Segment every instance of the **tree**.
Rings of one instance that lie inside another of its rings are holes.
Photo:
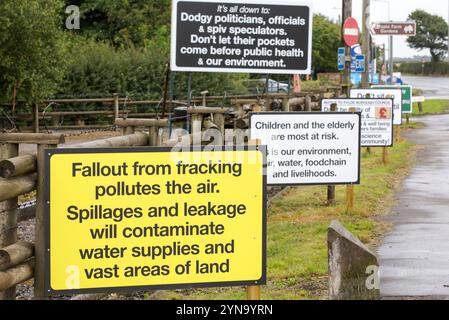
[[[416,10],[409,15],[409,20],[414,20],[417,25],[417,32],[416,36],[407,37],[407,40],[409,47],[419,50],[429,49],[432,57],[432,62],[438,62],[443,59],[448,49],[447,41],[448,25],[444,19],[437,15],[432,15],[422,10]]]
[[[341,27],[324,16],[322,15],[315,15],[313,25],[313,57],[312,59],[313,67],[316,73],[321,72],[332,72],[337,71],[338,49],[341,44]]]
[[[29,102],[34,102],[49,95],[56,90],[59,81],[62,77],[64,72],[64,34],[61,28],[62,24],[60,13],[62,12],[63,2],[58,0],[29,0],[25,1],[9,0],[0,0],[0,98],[15,102],[17,96]]]
[[[108,41],[116,47],[142,47],[146,45],[147,40],[152,38],[162,31],[166,31],[166,36],[169,36],[169,28],[171,17],[170,0],[113,0],[66,0],[67,5],[70,4],[79,6],[81,13],[81,34],[87,37],[100,41]]]

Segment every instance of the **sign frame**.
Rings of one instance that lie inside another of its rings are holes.
[[[261,265],[262,269],[261,278],[253,281],[235,281],[221,282],[189,283],[161,285],[128,286],[74,289],[62,290],[54,290],[51,286],[51,268],[50,223],[50,206],[51,202],[50,195],[50,178],[45,179],[44,198],[44,217],[45,221],[44,225],[45,263],[44,290],[46,296],[98,293],[121,292],[128,293],[137,291],[152,290],[168,290],[198,288],[245,286],[264,285],[267,283],[267,197],[267,180],[266,169],[267,149],[265,145],[247,146],[198,146],[180,147],[180,149],[175,151],[170,147],[128,147],[106,148],[57,148],[45,150],[44,159],[45,172],[50,176],[51,162],[52,155],[67,154],[128,153],[179,152],[184,153],[191,152],[214,151],[256,151],[261,152],[263,161],[262,188],[261,192],[262,196],[262,224],[261,229],[262,241],[261,245],[262,255]]]
[[[221,68],[199,67],[184,67],[176,65],[177,43],[177,32],[178,28],[177,17],[177,3],[182,2],[209,3],[226,4],[242,4],[235,0],[172,0],[171,19],[170,55],[170,70],[176,72],[200,72],[223,73],[245,73],[268,74],[295,74],[306,75],[311,74],[312,70],[313,32],[313,3],[308,0],[304,0],[299,3],[294,0],[279,0],[275,1],[271,0],[248,0],[243,4],[256,5],[287,6],[303,6],[309,8],[309,15],[308,20],[309,24],[308,37],[308,47],[307,68],[303,70],[283,69],[241,68]]]
[[[320,107],[322,111],[323,105],[323,101],[326,100],[357,100],[391,100],[392,102],[392,111],[393,113],[394,100],[392,99],[372,99],[354,98],[332,98],[328,99],[321,99],[320,103]],[[361,147],[393,147],[394,145],[394,131],[393,126],[394,128],[393,121],[393,116],[392,114],[391,123],[391,128],[392,126],[391,135],[391,144],[389,145],[375,145],[363,146],[361,143]],[[331,112],[327,112],[325,113],[329,113]],[[363,122],[363,121],[364,120],[360,121]]]
[[[361,184],[361,134],[359,134],[358,137],[358,150],[359,148],[357,181],[347,183],[343,182],[337,183],[306,183],[294,184],[290,183],[282,184],[271,184],[267,182],[267,186],[295,187],[302,186],[320,186],[325,185],[329,186],[350,185],[357,185]],[[349,115],[353,115],[355,114],[359,116],[360,122],[359,129],[359,133],[361,133],[361,113],[359,112],[325,112],[327,113],[319,112],[301,112],[297,111],[293,112],[249,112],[249,129],[251,132],[252,116],[257,115],[280,115],[284,114],[293,115],[301,115],[305,116],[310,115],[333,115],[331,114],[338,115],[344,114]],[[268,165],[266,168],[267,172],[266,176],[268,176]],[[268,162],[268,155],[267,160]]]

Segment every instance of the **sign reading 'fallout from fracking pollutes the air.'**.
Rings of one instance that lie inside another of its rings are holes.
[[[266,280],[266,191],[264,171],[266,149],[262,145],[238,149],[228,148],[175,150],[167,148],[49,149],[46,153],[46,227],[46,292],[50,294],[100,292],[128,290],[179,289],[192,287],[258,285],[264,284]]]
[[[275,1],[259,0],[251,0],[243,2],[232,0],[201,0],[191,1],[173,0],[172,22],[171,67],[174,71],[270,73],[287,74],[309,74],[311,70],[312,30],[312,10],[310,5],[305,5],[298,1],[286,0]]]

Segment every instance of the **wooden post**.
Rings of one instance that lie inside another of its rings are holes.
[[[2,202],[0,202],[0,248],[4,248],[17,242],[17,214],[18,198],[17,196],[13,198]],[[14,143],[2,143],[0,146],[0,160],[5,159],[13,158],[18,156],[19,145]],[[15,286],[14,286],[4,291],[0,292],[0,300],[14,300],[16,293]]]
[[[271,98],[267,95],[265,98],[264,111],[268,112],[272,110],[272,105],[273,99]]]
[[[64,135],[58,134],[45,134],[23,133],[2,133],[0,136],[0,143],[6,143],[19,144],[17,143],[26,144],[60,144],[65,143]]]
[[[312,111],[312,100],[310,96],[308,94],[305,98],[305,111],[310,112]]]
[[[0,271],[4,271],[19,264],[24,262],[30,258],[32,258],[34,254],[34,245],[23,241],[21,241],[0,249]]]
[[[116,119],[114,124],[120,127],[126,127],[130,126],[135,127],[154,127],[152,126],[159,127],[165,127],[169,124],[167,119],[163,120],[151,119],[133,119],[127,118],[129,119]]]
[[[0,290],[7,288],[15,287],[15,285],[19,284],[28,280],[32,278],[33,276],[34,261],[32,259],[19,265],[0,273]]]
[[[290,111],[289,98],[287,97],[282,99],[282,111],[284,112],[288,112]]]
[[[260,105],[256,104],[252,106],[252,111],[255,112],[262,112],[262,107]]]
[[[158,146],[160,145],[159,140],[159,129],[161,128],[154,126],[150,127],[149,128],[149,145],[152,146]]]
[[[135,133],[135,127],[133,126],[127,126],[122,128],[122,135],[131,135]]]
[[[260,300],[261,298],[261,286],[259,285],[253,285],[251,286],[247,286],[246,290],[247,292],[247,300]],[[252,140],[248,141],[248,145],[256,145],[256,146],[261,144],[261,140],[259,139],[255,139],[257,140]]]
[[[352,185],[347,185],[346,200],[346,209],[347,213],[352,213],[354,205],[354,185],[350,184]],[[356,112],[356,108],[355,107],[351,107],[350,109],[349,107],[349,112]]]
[[[387,147],[383,147],[382,156],[382,161],[383,165],[387,165],[388,163],[388,149]]]
[[[368,155],[371,155],[372,153],[371,147],[367,147],[366,150]]]
[[[224,145],[225,141],[225,118],[224,114],[214,114],[214,122],[218,127],[219,130],[221,134],[221,144]]]
[[[50,117],[52,118],[52,124],[54,127],[58,127],[60,124],[60,117],[55,115]]]
[[[423,103],[422,102],[418,102],[418,105],[419,113],[423,113]]]
[[[39,144],[37,150],[37,193],[36,197],[37,201],[36,214],[35,239],[35,258],[36,262],[34,280],[34,291],[35,299],[41,300],[46,299],[47,295],[44,284],[45,278],[45,269],[46,271],[45,258],[46,251],[45,242],[45,205],[46,207],[44,189],[45,191],[45,183],[48,178],[45,171],[45,155],[46,149],[58,147],[55,145]]]
[[[201,146],[202,144],[202,122],[203,116],[200,114],[192,114],[191,117],[191,125],[192,145],[197,146]]]
[[[39,133],[39,106],[36,102],[34,105],[33,103],[33,129],[34,133]]]
[[[247,300],[260,300],[261,298],[261,286],[248,286],[246,290],[247,292]]]
[[[15,198],[22,195],[32,192],[36,187],[37,174],[33,173],[31,174],[18,177],[14,177],[10,179],[0,179],[0,201],[7,201]],[[11,225],[5,229],[7,230],[2,230],[5,235],[11,230],[15,229],[14,225]],[[2,217],[8,218],[8,215],[3,215],[2,213]],[[3,210],[4,214],[7,210]]]
[[[142,133],[137,133],[132,135],[121,136],[105,139],[86,142],[81,143],[68,146],[70,148],[97,148],[121,147],[144,146],[148,146],[148,141],[149,139],[148,134]],[[65,146],[61,147],[64,148]]]
[[[410,123],[410,115],[408,114],[406,114],[406,121],[407,127]]]
[[[352,213],[354,206],[354,185],[350,184],[352,185],[347,185],[346,196],[346,212],[348,213]]]
[[[331,185],[330,184],[327,188],[327,204],[328,206],[332,206],[336,205],[336,190],[335,186]]]
[[[396,128],[395,132],[395,142],[397,143],[401,142],[401,127],[402,126],[398,125],[394,127]]]
[[[116,120],[119,116],[119,97],[117,93],[115,93],[113,94],[114,102],[114,114]]]
[[[327,187],[327,206],[332,206],[336,205],[336,188],[334,185],[330,185],[328,186]],[[331,112],[336,112],[338,111],[337,106],[338,105],[332,104],[331,107]]]

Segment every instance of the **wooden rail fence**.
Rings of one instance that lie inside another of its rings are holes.
[[[156,118],[162,115],[172,115],[173,107],[184,106],[189,106],[188,101],[169,101],[170,110],[162,110],[151,112],[140,112],[132,111],[127,107],[138,106],[160,106],[163,100],[130,100],[126,98],[122,98],[115,94],[111,97],[107,98],[73,99],[57,99],[45,100],[38,104],[34,104],[31,112],[18,112],[12,116],[13,120],[22,120],[32,124],[32,126],[24,126],[19,128],[21,132],[32,132],[37,133],[41,130],[52,130],[103,129],[111,127],[114,121],[107,123],[96,123],[86,124],[85,119],[94,119],[99,117],[116,119],[121,118]],[[226,104],[232,108],[238,108],[244,105],[258,104],[263,105],[266,111],[270,111],[274,108],[285,110],[288,106],[293,111],[310,111],[319,108],[318,101],[322,98],[329,98],[341,96],[341,87],[334,87],[307,92],[286,94],[277,93],[265,94],[260,96],[250,95],[194,97],[190,102],[192,105],[199,104],[206,106],[206,104],[222,105]],[[83,110],[46,111],[46,107],[50,105],[60,106],[65,105],[78,105],[80,104],[101,104],[108,107],[108,109],[83,111]],[[74,118],[74,123],[64,124],[59,120],[64,117]],[[0,108],[12,108],[12,103],[0,103]],[[18,106],[23,105],[18,101]],[[16,107],[19,111],[21,107]]]
[[[44,169],[44,151],[49,148],[64,148],[65,138],[60,134],[18,133],[0,133],[0,300],[15,299],[17,285],[34,278],[34,294],[36,299],[45,299],[44,284],[45,265],[44,226],[44,185],[46,177]],[[122,136],[70,145],[69,148],[94,148],[148,146],[171,146],[181,143],[197,146],[212,142],[218,145],[237,145],[248,144],[248,111],[272,111],[272,104],[269,100],[261,101],[254,100],[251,109],[244,108],[244,103],[237,103],[234,108],[186,107],[186,115],[180,119],[186,129],[179,134],[174,131],[169,119],[158,119],[122,118],[116,115],[114,125],[122,128]],[[34,244],[21,241],[17,237],[18,222],[36,218],[35,225],[36,234]],[[19,144],[37,144],[37,154],[19,156]],[[18,207],[18,197],[36,191],[36,201],[22,207]],[[291,104],[292,99],[285,97],[280,111],[299,110]],[[311,111],[313,106],[310,96],[294,98],[305,104],[305,109]],[[248,299],[257,298],[260,294],[258,288],[250,287],[248,291]],[[73,298],[98,298],[103,295],[84,295]],[[230,124],[225,118],[231,114],[232,118]],[[116,96],[114,102],[120,101]]]

